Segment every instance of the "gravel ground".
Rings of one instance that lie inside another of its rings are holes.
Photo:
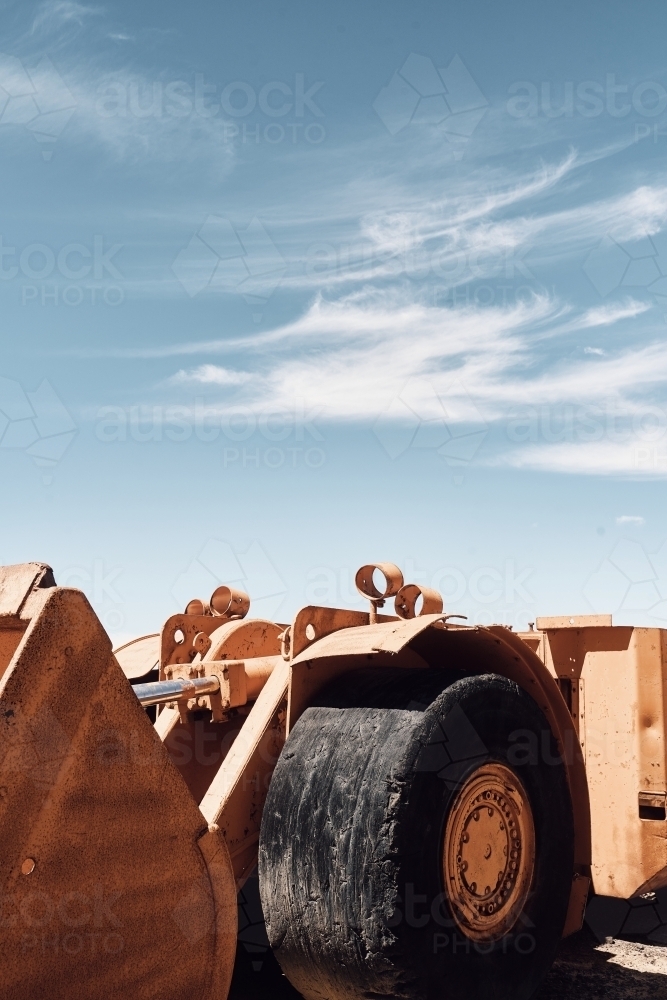
[[[561,943],[557,958],[548,976],[532,1000],[667,1000],[667,890],[661,890],[658,894],[628,901],[595,897],[588,906],[584,930]],[[256,878],[250,878],[240,895],[240,941],[231,992],[229,1000],[302,1000],[282,974],[268,946],[263,921]],[[471,996],[469,1000],[485,1000]]]
[[[585,930],[563,942],[556,961],[542,987],[533,1000],[621,1000],[665,1000],[667,996],[667,946],[613,939],[599,945],[591,933]]]
[[[534,996],[533,1000],[667,1000],[667,946],[655,945],[612,939],[600,945],[589,931],[585,930],[563,942],[557,959],[542,987]],[[255,970],[247,955],[240,955],[229,1000],[300,1000],[300,996],[281,974],[270,954],[261,961],[255,961]],[[470,1000],[484,1000],[472,996]],[[255,960],[263,956],[254,955]]]

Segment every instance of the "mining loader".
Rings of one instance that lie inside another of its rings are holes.
[[[0,938],[0,996],[17,1000],[226,1000],[237,953],[237,898],[250,878],[257,879],[268,943],[287,980],[307,1000],[529,998],[549,969],[561,939],[581,929],[587,902],[647,900],[667,886],[666,752],[667,630],[612,626],[611,616],[542,617],[524,634],[499,625],[480,628],[445,610],[439,593],[405,581],[394,564],[364,565],[355,576],[368,611],[306,606],[288,624],[250,617],[250,597],[227,585],[166,619],[160,635],[146,635],[115,650],[83,592],[57,585],[48,565],[29,563],[0,569]]]

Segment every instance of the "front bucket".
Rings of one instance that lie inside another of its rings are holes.
[[[234,878],[227,848],[220,834],[205,821],[112,654],[109,639],[82,592],[55,587],[47,592],[40,613],[32,620],[0,682],[0,938],[0,995],[15,1000],[97,1000],[155,998],[162,1000],[224,999],[228,991],[235,953],[237,923]]]

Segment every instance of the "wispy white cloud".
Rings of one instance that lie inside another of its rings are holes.
[[[667,343],[648,319],[657,312],[651,300],[621,294],[592,306],[546,290],[530,271],[544,261],[581,260],[606,233],[630,243],[660,231],[667,222],[667,185],[644,186],[603,198],[589,197],[573,183],[582,159],[574,151],[557,163],[521,173],[481,170],[450,185],[446,196],[434,198],[432,184],[395,192],[373,179],[341,191],[324,215],[293,214],[283,219],[279,208],[271,220],[272,238],[289,267],[280,288],[310,294],[310,302],[295,319],[264,332],[112,349],[104,353],[117,357],[154,359],[226,357],[224,367],[208,363],[178,370],[169,381],[170,392],[201,387],[221,413],[241,403],[261,409],[288,410],[297,401],[322,408],[330,419],[373,422],[409,382],[424,419],[437,419],[445,408],[453,424],[471,419],[464,400],[471,400],[497,439],[477,460],[510,467],[601,474],[643,474],[641,445],[647,440],[645,422],[667,394]],[[449,307],[435,302],[433,289],[493,277],[529,287],[529,292],[502,305]],[[522,441],[510,438],[506,424],[518,407],[533,414],[538,428]],[[331,267],[306,266],[313,247],[333,261]],[[564,207],[554,211],[552,194],[563,184],[571,184]],[[592,440],[583,426],[592,411],[603,432]],[[580,410],[583,429],[568,436],[568,424]],[[581,346],[594,330],[605,346]],[[617,418],[625,422],[622,436],[609,428]],[[552,429],[565,419],[565,439]],[[167,294],[184,294],[174,281]]]
[[[424,419],[440,419],[444,408],[452,425],[474,421],[469,404],[496,433],[496,445],[480,461],[517,468],[596,474],[657,474],[649,446],[667,434],[667,411],[652,402],[667,383],[667,345],[662,340],[637,349],[626,347],[603,356],[574,354],[565,358],[535,360],[535,332],[561,325],[562,307],[546,295],[509,307],[484,310],[438,308],[412,299],[410,290],[395,289],[382,293],[367,289],[330,302],[319,297],[299,320],[268,332],[217,344],[218,350],[240,354],[256,376],[239,379],[226,368],[208,365],[175,376],[178,384],[235,386],[235,395],[211,401],[221,414],[241,404],[263,410],[284,411],[298,403],[321,408],[330,420],[373,422],[411,381],[411,395]],[[635,314],[628,306],[597,316],[605,327]],[[517,419],[526,432],[512,432]]]
[[[254,378],[252,373],[232,370],[211,364],[204,364],[194,369],[188,370],[182,369],[169,378],[169,383],[176,385],[198,384],[203,385],[230,386],[238,386],[246,384]]]
[[[507,308],[487,309],[482,314],[474,308],[452,310],[413,300],[411,289],[394,289],[388,292],[366,289],[330,302],[318,296],[307,311],[295,321],[268,332],[226,340],[115,352],[136,357],[172,356],[180,352],[237,354],[261,377],[261,395],[267,405],[286,406],[294,396],[322,404],[335,419],[371,418],[411,378],[423,378],[442,392],[455,376],[485,408],[490,419],[500,419],[512,405],[559,404],[625,398],[626,391],[667,378],[667,345],[656,343],[639,350],[625,350],[605,359],[575,357],[538,367],[533,359],[534,332],[559,323],[562,313],[559,302],[543,295]],[[250,373],[207,364],[189,371],[180,370],[173,378],[178,383],[245,385],[248,400],[258,391]]]
[[[30,140],[30,133],[35,131],[34,117],[40,112],[67,111],[66,127],[51,119],[45,126],[63,142],[70,141],[78,147],[104,154],[104,158],[150,172],[157,163],[169,162],[175,168],[197,166],[200,177],[210,175],[215,182],[228,174],[234,164],[234,148],[223,115],[198,115],[195,105],[193,82],[171,79],[167,75],[136,71],[121,65],[112,70],[90,57],[73,56],[65,43],[52,58],[45,56],[43,34],[46,28],[80,26],[86,18],[104,14],[101,8],[65,2],[41,5],[33,27],[34,38],[23,44],[21,58],[7,52],[0,55],[3,113],[0,132],[0,144],[15,146]],[[12,104],[3,107],[9,93]]]
[[[591,308],[584,312],[577,324],[577,329],[585,329],[612,325],[621,320],[636,317],[650,310],[651,304],[647,302],[638,301],[629,298],[619,303],[614,302]],[[603,351],[587,348],[584,352],[589,353],[603,354]]]
[[[100,6],[87,5],[69,0],[46,0],[37,6],[32,25],[32,33],[74,24],[81,26],[87,18],[103,15],[104,9]]]
[[[644,517],[635,515],[621,515],[615,518],[617,525],[622,526],[627,525],[642,526],[646,523]]]
[[[664,478],[667,474],[664,459],[660,464],[645,443],[629,439],[621,442],[606,440],[591,442],[580,441],[532,445],[507,451],[504,455],[489,460],[487,464],[523,470],[567,474],[609,476],[637,478]]]
[[[660,232],[667,223],[667,185],[654,184],[593,201],[582,198],[578,204],[554,211],[541,205],[538,195],[548,195],[552,187],[572,176],[580,165],[573,155],[550,170],[542,167],[521,177],[485,177],[483,169],[475,174],[478,186],[485,194],[469,190],[467,181],[457,183],[445,198],[435,198],[427,187],[419,184],[415,193],[389,192],[380,184],[375,185],[382,191],[382,207],[374,207],[379,192],[357,186],[343,194],[336,217],[292,218],[282,225],[284,235],[279,248],[291,267],[282,284],[291,289],[344,288],[371,281],[429,280],[443,288],[492,279],[537,281],[536,275],[548,265],[587,252],[606,236],[628,245]],[[393,201],[401,207],[388,209],[385,203]],[[317,233],[308,241],[308,229]],[[279,234],[282,224],[277,219],[276,228]]]
[[[218,180],[230,172],[234,161],[234,150],[223,119],[218,117],[203,117],[194,112],[194,97],[181,87],[179,97],[185,95],[180,117],[167,111],[176,98],[169,98],[169,82],[126,70],[118,70],[111,73],[101,74],[74,72],[68,84],[76,99],[76,112],[72,119],[71,129],[73,140],[103,148],[117,160],[150,169],[159,161],[180,165],[195,164],[200,172],[212,171]]]

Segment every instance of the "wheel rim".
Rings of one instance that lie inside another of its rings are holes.
[[[445,891],[454,920],[467,937],[481,941],[492,941],[501,938],[511,930],[520,915],[532,883],[535,857],[535,831],[529,799],[521,781],[508,767],[498,763],[486,763],[472,773],[460,790],[447,819],[443,847],[443,870]]]

